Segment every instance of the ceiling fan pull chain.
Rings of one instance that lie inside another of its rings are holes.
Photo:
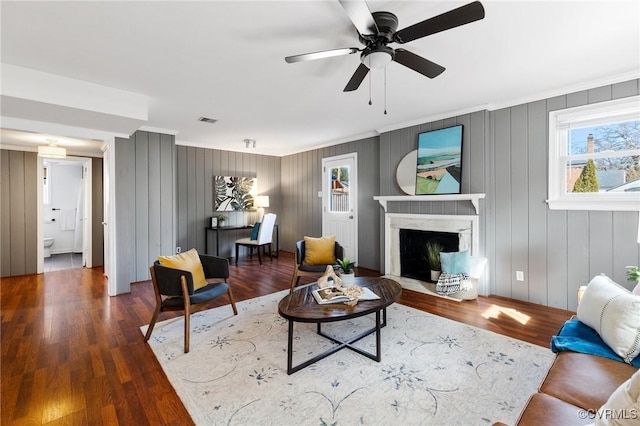
[[[371,76],[372,72],[370,71],[368,76],[369,84],[369,105],[372,105],[371,94]]]
[[[387,115],[387,77],[386,66],[384,69],[384,114]]]

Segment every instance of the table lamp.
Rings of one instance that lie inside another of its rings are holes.
[[[258,222],[262,222],[264,215],[264,207],[269,207],[269,196],[263,195],[259,195],[255,197],[254,202],[254,206],[257,207],[258,215]]]

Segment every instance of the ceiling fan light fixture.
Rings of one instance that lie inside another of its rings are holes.
[[[287,63],[306,61],[334,56],[353,54],[360,51],[360,63],[342,92],[351,92],[357,89],[368,74],[373,68],[385,70],[385,83],[386,81],[386,66],[393,61],[429,78],[434,78],[444,72],[444,67],[429,60],[404,49],[396,49],[388,47],[389,42],[402,44],[484,19],[485,11],[481,3],[477,0],[465,5],[398,30],[398,19],[396,15],[390,12],[382,11],[371,12],[365,0],[338,0],[355,27],[360,43],[366,47],[364,49],[350,48],[335,49],[290,56],[285,58]]]
[[[393,49],[386,46],[376,46],[376,49],[365,49],[361,56],[361,62],[370,69],[383,69],[392,61],[394,57],[394,53]]]

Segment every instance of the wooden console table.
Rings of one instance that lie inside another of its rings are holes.
[[[205,227],[205,254],[208,254],[208,237],[209,231],[214,231],[215,235],[215,255],[219,257],[219,238],[220,232],[238,230],[252,230],[254,225],[230,225],[232,226]],[[275,242],[276,244],[275,254],[272,255],[272,257],[278,257],[279,247],[279,228],[277,224],[275,224],[274,227],[276,238]]]

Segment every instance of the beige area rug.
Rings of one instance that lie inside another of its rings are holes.
[[[239,315],[233,317],[230,305],[197,313],[192,316],[191,353],[183,354],[183,318],[177,318],[157,323],[149,344],[196,425],[490,425],[495,421],[513,424],[530,395],[536,391],[553,359],[550,350],[396,304],[387,309],[387,326],[382,329],[382,361],[378,363],[348,349],[344,349],[291,375],[286,375],[288,322],[277,314],[277,302],[287,294],[282,292],[238,303]],[[315,333],[315,324],[296,323],[294,327],[294,366],[329,348],[333,343]],[[344,337],[357,334],[366,327],[373,326],[373,315],[349,321],[325,324],[323,331]],[[356,344],[369,352],[375,352],[375,336],[371,335]]]

